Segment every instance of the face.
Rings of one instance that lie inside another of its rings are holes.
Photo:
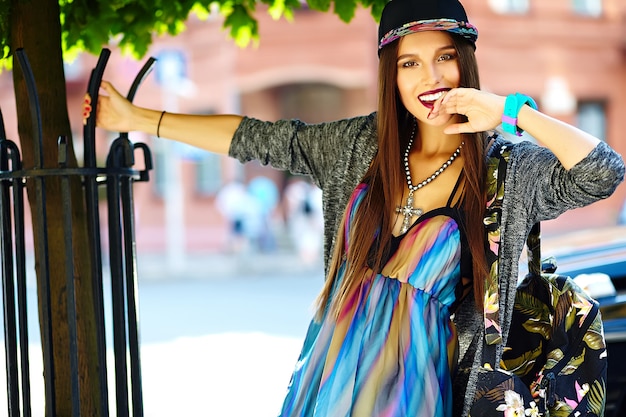
[[[407,110],[416,117],[419,122],[437,126],[444,126],[452,122],[453,116],[441,113],[434,119],[427,118],[436,100],[443,96],[446,91],[459,86],[460,76],[457,53],[449,35],[443,31],[426,31],[403,36],[399,41],[397,63],[397,86],[402,101]]]

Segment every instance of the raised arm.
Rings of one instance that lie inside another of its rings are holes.
[[[517,126],[525,131],[550,150],[568,170],[586,157],[600,143],[599,139],[573,126],[558,120],[533,109],[527,105],[523,105],[518,113]],[[474,89],[458,88],[450,91],[443,97],[441,104],[433,109],[433,114],[442,111],[453,114],[462,114],[468,117],[468,122],[446,127],[446,133],[452,133],[486,131],[494,129],[501,123],[506,97]]]
[[[526,105],[520,109],[518,117],[518,126],[542,144],[549,148],[559,160],[565,169],[569,170],[575,165],[583,159],[599,144],[601,140],[573,126],[546,115]]]
[[[189,144],[216,153],[227,154],[234,133],[243,118],[237,115],[196,115],[172,113],[139,107],[131,103],[124,97],[107,81],[102,81],[101,88],[106,94],[99,95],[96,118],[96,126],[107,130],[122,132],[139,131]],[[91,111],[91,98],[86,96],[83,117],[87,118]]]

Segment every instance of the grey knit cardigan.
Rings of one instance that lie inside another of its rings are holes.
[[[336,233],[349,197],[357,184],[361,181],[377,150],[376,113],[365,116],[314,125],[295,120],[266,122],[244,117],[235,133],[228,154],[243,163],[254,160],[274,168],[308,176],[323,192],[324,228],[324,259],[327,270]],[[620,156],[604,143],[599,144],[590,154],[570,170],[565,170],[553,154],[546,148],[526,141],[512,144],[505,185],[501,230],[502,235],[499,270],[500,300],[500,321],[505,341],[509,331],[518,272],[518,263],[528,232],[534,223],[555,218],[566,210],[584,206],[611,195],[624,176],[624,162]],[[454,317],[459,336],[460,353],[458,371],[454,378],[455,415],[467,416],[472,402],[481,361],[484,327],[482,314],[476,310],[472,296],[468,296],[461,304]],[[488,152],[492,153],[504,139],[500,136]],[[501,347],[497,353],[497,364],[501,354]]]

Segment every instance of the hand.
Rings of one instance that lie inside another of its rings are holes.
[[[460,114],[466,116],[468,121],[464,123],[456,123],[446,127],[443,132],[447,134],[470,133],[492,130],[500,124],[506,98],[479,90],[468,88],[456,88],[449,91],[440,99],[435,104],[430,117],[435,117],[441,112],[449,114]]]
[[[132,131],[133,112],[136,107],[124,97],[107,81],[102,81],[100,88],[108,95],[99,94],[97,107],[96,120],[96,126],[110,131],[127,132]],[[83,108],[83,123],[86,124],[88,116],[90,117],[92,109],[90,96],[86,93]]]

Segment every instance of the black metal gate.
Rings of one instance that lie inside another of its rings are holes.
[[[43,168],[43,144],[40,111],[33,75],[24,50],[17,50],[16,55],[26,81],[35,143],[35,167],[24,170],[18,146],[7,138],[0,112],[0,244],[2,268],[2,286],[8,406],[8,417],[29,417],[31,413],[31,399],[27,316],[26,261],[24,214],[24,186],[31,181],[37,207],[33,208],[33,233],[37,233],[37,261],[39,268],[39,305],[44,367],[47,371],[44,383],[47,416],[54,416],[55,388],[51,317],[50,282],[45,183],[51,177],[60,178],[63,203],[63,222],[65,234],[66,262],[67,313],[69,334],[72,407],[72,416],[80,416],[80,390],[78,364],[76,300],[72,239],[72,203],[70,197],[70,178],[79,177],[85,190],[89,242],[92,261],[93,296],[97,334],[97,349],[102,416],[109,416],[109,399],[103,271],[98,187],[106,187],[112,320],[108,325],[112,328],[115,387],[115,412],[117,416],[143,417],[143,407],[137,308],[137,278],[133,204],[133,182],[148,181],[152,163],[150,149],[143,143],[132,144],[124,132],[111,144],[104,168],[96,166],[95,118],[99,88],[110,51],[104,48],[89,80],[88,91],[92,98],[92,115],[84,127],[84,166],[80,168],[67,168],[68,142],[66,137],[58,137],[58,168]],[[132,101],[138,87],[151,70],[156,60],[151,57],[136,77],[126,98]],[[135,150],[142,150],[144,166],[142,170],[133,169]]]

